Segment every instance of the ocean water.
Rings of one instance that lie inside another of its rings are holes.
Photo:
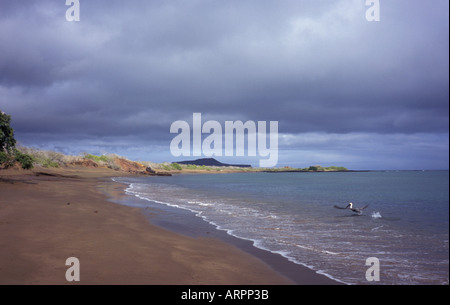
[[[256,247],[282,255],[294,263],[301,264],[329,277],[348,284],[449,284],[449,171],[374,171],[369,172],[303,173],[251,173],[196,175],[180,175],[169,177],[115,178],[115,182],[128,183],[127,194],[141,199],[138,205],[144,208],[150,204],[158,204],[191,211],[198,217],[233,236],[253,241]],[[367,282],[366,273],[370,265],[365,265],[368,257],[376,257],[379,261],[379,281]],[[345,207],[350,201],[357,207],[368,205],[361,216],[348,210],[335,209],[334,205]]]

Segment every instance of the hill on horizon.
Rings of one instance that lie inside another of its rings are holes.
[[[227,164],[220,162],[213,158],[202,158],[200,159],[199,159],[187,161],[173,162],[174,163],[182,164],[187,165],[207,166],[226,167],[236,167],[249,168],[253,167],[251,165],[239,164]]]

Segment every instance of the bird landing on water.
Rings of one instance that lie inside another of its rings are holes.
[[[367,205],[361,208],[353,207],[353,203],[350,202],[346,207],[340,207],[336,205],[334,207],[338,209],[349,209],[355,213],[358,213],[356,214],[361,215],[363,210],[367,208],[370,205]]]

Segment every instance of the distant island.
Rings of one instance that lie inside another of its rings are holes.
[[[281,168],[275,168],[265,169],[264,172],[274,173],[283,172],[348,172],[352,171],[344,167],[332,166],[327,167],[323,167],[319,165],[315,165],[305,168],[292,168],[288,166]]]
[[[234,167],[245,168],[249,168],[253,167],[251,165],[235,164],[227,164],[220,162],[213,158],[202,158],[200,159],[188,161],[184,161],[176,162],[178,164],[188,165],[205,166],[226,167]]]

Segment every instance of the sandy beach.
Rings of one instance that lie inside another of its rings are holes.
[[[123,185],[112,182],[108,177],[117,176],[117,172],[107,169],[74,168],[70,169],[37,169],[32,171],[12,170],[0,171],[0,254],[0,284],[272,284],[299,284],[277,272],[262,260],[232,245],[214,238],[192,238],[152,225],[139,209],[120,205],[110,202],[102,189],[107,188],[119,195],[123,193]],[[67,282],[65,276],[68,267],[65,263],[68,257],[77,257],[80,262],[80,282]],[[333,284],[327,279],[313,278],[307,273],[300,277],[304,284],[313,283]]]

